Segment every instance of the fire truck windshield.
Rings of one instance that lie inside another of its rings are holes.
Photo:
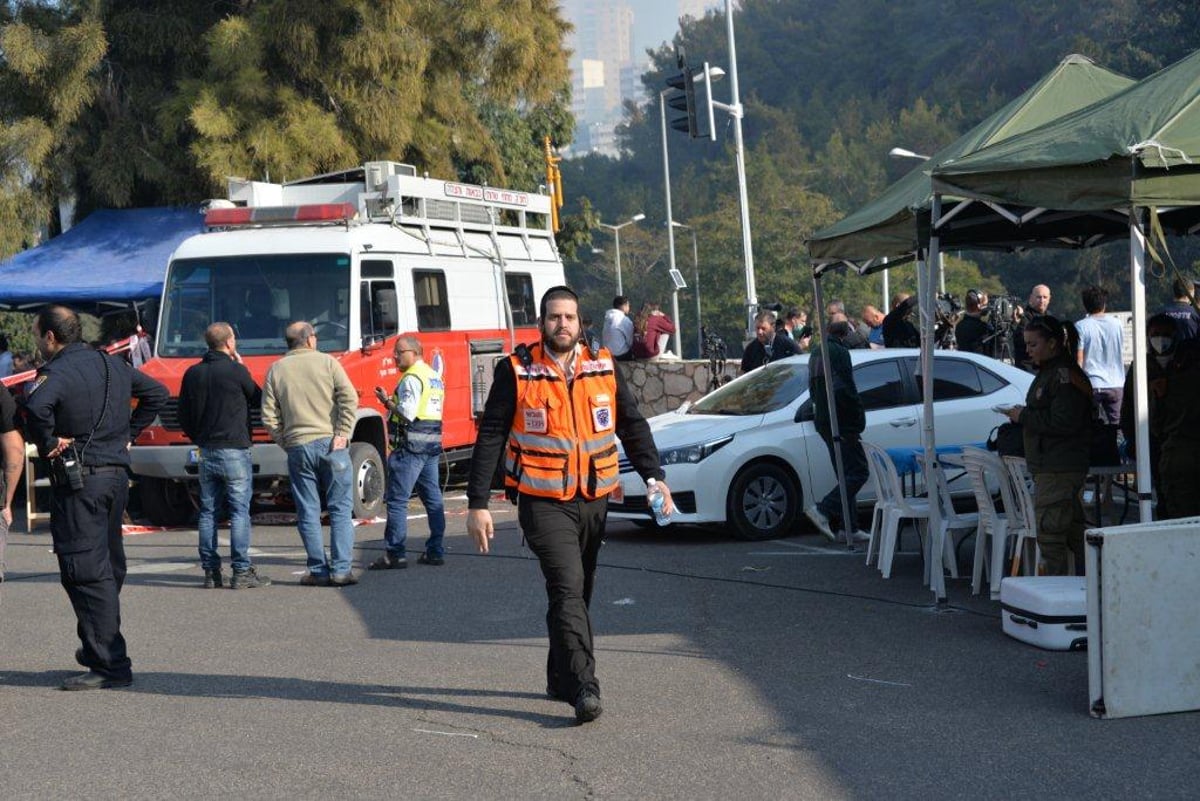
[[[157,341],[159,357],[192,357],[202,355],[207,349],[203,333],[210,323],[223,320],[235,328],[238,351],[244,355],[279,354],[286,350],[284,331],[290,322],[309,320],[318,335],[318,348],[329,353],[348,350],[349,319],[350,259],[347,254],[285,254],[175,260],[169,270]]]

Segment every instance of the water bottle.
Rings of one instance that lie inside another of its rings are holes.
[[[647,501],[656,523],[660,526],[664,526],[670,524],[670,516],[664,512],[665,497],[656,480],[651,478],[647,483]]]

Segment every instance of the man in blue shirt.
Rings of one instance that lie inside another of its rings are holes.
[[[1082,291],[1082,301],[1088,315],[1075,325],[1080,338],[1076,359],[1087,375],[1092,386],[1094,405],[1098,411],[1098,419],[1106,425],[1117,426],[1120,421],[1120,410],[1124,384],[1123,331],[1120,321],[1106,314],[1108,292],[1100,286],[1090,286]]]

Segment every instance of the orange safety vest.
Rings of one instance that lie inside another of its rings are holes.
[[[528,365],[515,353],[510,358],[517,380],[517,407],[507,444],[505,463],[505,487],[531,496],[566,501],[579,495],[590,500],[606,496],[614,490],[618,481],[618,462],[615,427],[617,385],[613,358],[607,349],[601,348],[593,355],[586,347],[576,356],[574,381],[569,386],[559,365],[546,354],[542,343],[530,347]]]

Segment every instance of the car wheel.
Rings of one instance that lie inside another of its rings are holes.
[[[374,446],[365,442],[353,442],[350,446],[353,480],[353,516],[359,519],[370,519],[376,517],[383,507],[386,484],[386,475],[382,459]]]
[[[732,525],[734,535],[740,539],[754,541],[789,536],[794,532],[801,506],[800,491],[797,481],[790,471],[775,463],[764,461],[753,463],[742,470],[731,485],[727,507],[727,518]]]

